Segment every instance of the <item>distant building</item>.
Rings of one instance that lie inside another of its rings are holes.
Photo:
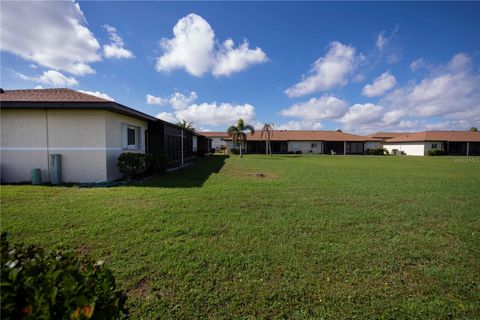
[[[429,150],[436,149],[443,149],[449,155],[458,155],[469,156],[480,155],[480,132],[464,131],[425,131],[423,132],[411,133],[400,135],[387,139],[383,142],[383,146],[390,152],[394,150],[398,150],[406,155],[421,156],[427,155]]]
[[[273,130],[271,137],[272,153],[283,153],[294,152],[308,154],[365,154],[367,147],[381,147],[381,140],[352,134],[335,131],[292,130]],[[254,135],[247,134],[247,145],[246,149],[247,153],[265,153],[266,148],[265,137],[261,137],[261,131],[257,131]],[[229,138],[224,138],[227,142],[227,150],[236,149],[240,147]]]
[[[225,149],[227,145],[227,144],[225,140],[226,139],[228,138],[228,134],[225,132],[201,132],[202,135],[211,139],[211,148],[216,149],[214,150]]]

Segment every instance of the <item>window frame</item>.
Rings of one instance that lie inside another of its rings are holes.
[[[140,132],[140,128],[135,126],[129,125],[127,123],[126,128],[126,135],[125,139],[126,143],[126,149],[133,150],[141,149],[140,148],[140,137],[139,139]],[[129,144],[129,134],[130,130],[133,130],[134,134],[134,138],[135,142],[134,144]]]

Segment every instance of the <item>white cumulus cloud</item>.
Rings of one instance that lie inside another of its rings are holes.
[[[328,51],[325,55],[314,62],[308,75],[304,76],[300,82],[289,88],[284,92],[290,97],[296,97],[306,95],[315,92],[328,90],[338,86],[345,85],[348,81],[348,77],[355,68],[360,57],[356,55],[356,51],[354,47],[342,44],[342,43],[335,41],[330,44]]]
[[[177,110],[181,110],[186,108],[193,102],[198,98],[196,92],[192,91],[191,92],[183,94],[178,92],[173,93],[168,99],[170,104],[173,108]]]
[[[226,75],[246,69],[250,65],[261,63],[267,60],[267,57],[261,48],[250,49],[247,41],[245,41],[237,48],[234,47],[234,40],[229,39],[224,42],[222,47],[218,51],[216,55],[216,59],[211,72],[216,76]]]
[[[379,102],[380,106],[371,104],[357,105],[352,106],[345,116],[341,120],[351,130],[355,132],[390,131],[415,131],[431,129],[456,130],[466,130],[472,126],[477,126],[480,121],[480,74],[472,66],[471,58],[466,54],[460,53],[453,56],[448,63],[438,66],[429,65],[424,61],[420,62],[422,66],[428,66],[426,75],[418,81],[411,81],[406,85],[390,92]]]
[[[242,104],[220,103],[212,102],[214,103],[204,103],[191,105],[185,109],[176,112],[176,119],[184,119],[187,121],[194,122],[200,125],[214,125],[212,126],[222,125],[226,126],[236,122],[240,118],[244,119],[247,123],[255,121],[255,107],[249,104]]]
[[[116,100],[109,95],[108,94],[97,91],[89,91],[83,90],[79,90],[77,91],[81,92],[101,98],[112,101],[114,101]]]
[[[169,105],[177,110],[181,110],[186,108],[194,102],[198,97],[195,91],[185,92],[184,93],[176,92],[165,98],[159,97],[149,94],[146,95],[147,104],[154,105],[158,105],[162,106]]]
[[[172,39],[163,38],[161,42],[163,53],[157,60],[156,69],[160,72],[168,72],[177,69],[183,69],[193,75],[198,77],[208,72],[218,76],[225,76],[243,70],[252,65],[267,61],[267,57],[261,48],[250,49],[247,41],[244,41],[239,47],[235,48],[233,40],[227,39],[221,46],[217,46],[214,31],[208,22],[197,14],[192,13],[178,20],[172,31],[174,35]]]
[[[436,68],[418,83],[405,86],[390,93],[383,99],[382,104],[393,110],[402,110],[406,114],[418,117],[443,116],[471,110],[480,110],[480,75],[472,72],[471,61],[470,56],[460,53],[453,56],[451,60],[445,65]]]
[[[312,121],[308,120],[296,121],[293,120],[286,123],[281,124],[275,127],[276,130],[320,130],[324,127],[320,121]]]
[[[36,76],[28,76],[11,70],[15,75],[21,79],[34,82],[53,87],[70,87],[78,85],[78,81],[74,77],[70,77],[66,76],[60,72],[53,70],[44,71],[42,75]]]
[[[350,107],[346,114],[339,121],[348,125],[352,125],[365,124],[375,122],[381,120],[383,116],[383,107],[370,103],[364,104],[356,104]]]
[[[166,99],[149,94],[147,94],[146,97],[147,104],[152,105],[158,105],[162,106],[166,104],[168,101],[168,99]]]
[[[178,121],[174,114],[170,112],[161,112],[157,114],[156,113],[155,117],[162,120],[172,123],[177,123]]]
[[[287,108],[280,111],[280,115],[287,116],[302,118],[306,120],[310,120],[333,119],[341,117],[345,113],[347,109],[347,104],[345,101],[333,96],[329,95],[325,95],[318,98],[312,98],[307,101],[295,104]]]
[[[362,91],[362,94],[366,96],[371,97],[382,95],[389,90],[393,88],[396,84],[396,79],[393,75],[388,72],[385,72],[375,79],[374,80],[372,84],[369,84],[365,85]]]
[[[123,39],[119,36],[116,28],[107,24],[103,26],[109,34],[110,40],[110,44],[104,45],[103,48],[103,53],[105,57],[110,58],[123,59],[134,58],[134,54],[130,51],[124,48],[124,44]]]
[[[4,1],[2,5],[0,20],[2,21],[1,36],[2,50],[18,55],[27,60],[42,66],[59,71],[65,71],[75,75],[82,75],[96,72],[88,65],[93,62],[101,60],[99,53],[100,46],[97,40],[86,25],[86,21],[78,3],[71,1]]]

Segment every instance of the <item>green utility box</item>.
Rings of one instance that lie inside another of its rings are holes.
[[[40,168],[35,168],[31,170],[31,179],[32,185],[42,185],[41,172]]]

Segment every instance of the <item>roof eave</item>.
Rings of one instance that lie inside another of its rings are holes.
[[[110,111],[136,118],[138,119],[156,121],[157,118],[115,102],[108,101],[104,102],[60,102],[16,101],[2,101],[0,104],[0,109],[11,110],[36,110],[41,109],[64,110],[103,110]]]

